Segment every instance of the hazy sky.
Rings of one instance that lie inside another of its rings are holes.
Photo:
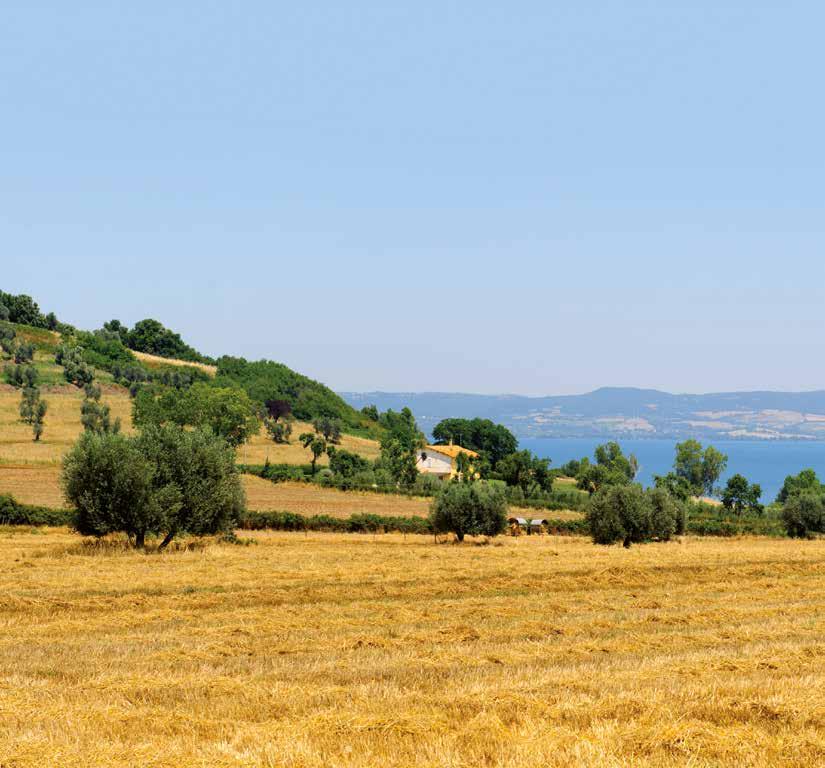
[[[115,2],[14,0],[0,4],[0,288],[34,294],[44,308],[81,327],[156,316],[206,353],[276,358],[340,390],[436,390],[541,394],[578,392],[604,385],[632,385],[680,391],[824,388],[825,191],[824,6],[816,2],[710,1],[416,2]]]

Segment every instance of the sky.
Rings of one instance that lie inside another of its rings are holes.
[[[460,391],[484,393],[567,394],[609,385],[659,388],[674,392],[825,389],[822,358],[825,249],[825,109],[822,99],[824,5],[815,2],[586,0],[501,3],[439,0],[324,2],[53,2],[13,0],[0,5],[0,289],[33,295],[43,308],[82,328],[156,317],[206,354],[276,359],[341,391]]]

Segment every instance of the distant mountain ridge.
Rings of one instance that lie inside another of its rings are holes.
[[[825,390],[806,392],[776,392],[764,391],[697,394],[674,394],[648,389],[605,387],[586,394],[537,397],[513,395],[485,395],[454,393],[364,393],[342,392],[341,396],[356,409],[373,403],[381,410],[410,407],[422,428],[428,432],[444,417],[482,417],[507,425],[519,438],[548,437],[593,437],[735,439],[778,439],[825,440]]]

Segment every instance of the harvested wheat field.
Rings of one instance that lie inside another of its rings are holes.
[[[242,479],[247,496],[247,507],[254,511],[281,511],[297,513],[307,516],[316,515],[327,515],[344,519],[356,514],[371,514],[404,517],[429,515],[430,498],[368,492],[344,491],[333,488],[326,488],[313,484],[297,482],[273,483],[255,476],[243,475]],[[533,518],[548,517],[557,520],[581,519],[581,513],[574,511],[549,511],[511,507],[510,515]],[[0,483],[4,473],[0,466]]]
[[[209,544],[204,549],[156,555],[85,547],[71,534],[53,530],[47,533],[0,532],[0,765],[24,768],[58,765],[63,768],[229,766],[751,766],[814,766],[825,762],[825,542],[696,540],[623,549],[595,547],[584,539],[545,537],[501,538],[488,547],[440,545],[425,537],[257,533],[252,546]]]

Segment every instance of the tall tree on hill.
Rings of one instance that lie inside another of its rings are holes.
[[[674,472],[677,477],[686,480],[695,496],[705,495],[710,496],[714,495],[716,484],[727,465],[728,457],[712,446],[705,448],[695,439],[690,439],[676,445],[676,456],[674,462]]]
[[[44,430],[44,420],[47,409],[47,403],[41,399],[40,390],[35,386],[28,386],[23,389],[19,411],[22,421],[28,424],[32,427],[34,441],[38,442]]]
[[[324,438],[315,433],[308,432],[300,434],[299,439],[305,449],[310,450],[312,454],[311,465],[313,476],[316,472],[316,467],[318,459],[325,453],[330,451],[330,447]]]
[[[387,470],[395,481],[402,486],[413,485],[418,475],[416,464],[417,451],[424,443],[424,435],[420,432],[410,409],[405,407],[399,413],[389,410],[381,415],[381,423],[385,428],[385,432],[381,439],[381,453],[378,462],[379,467]]]
[[[451,442],[482,454],[493,465],[505,457],[516,452],[518,445],[517,439],[507,428],[488,419],[474,418],[476,419],[450,418],[438,423],[433,430],[433,437],[438,444],[446,444]]]

